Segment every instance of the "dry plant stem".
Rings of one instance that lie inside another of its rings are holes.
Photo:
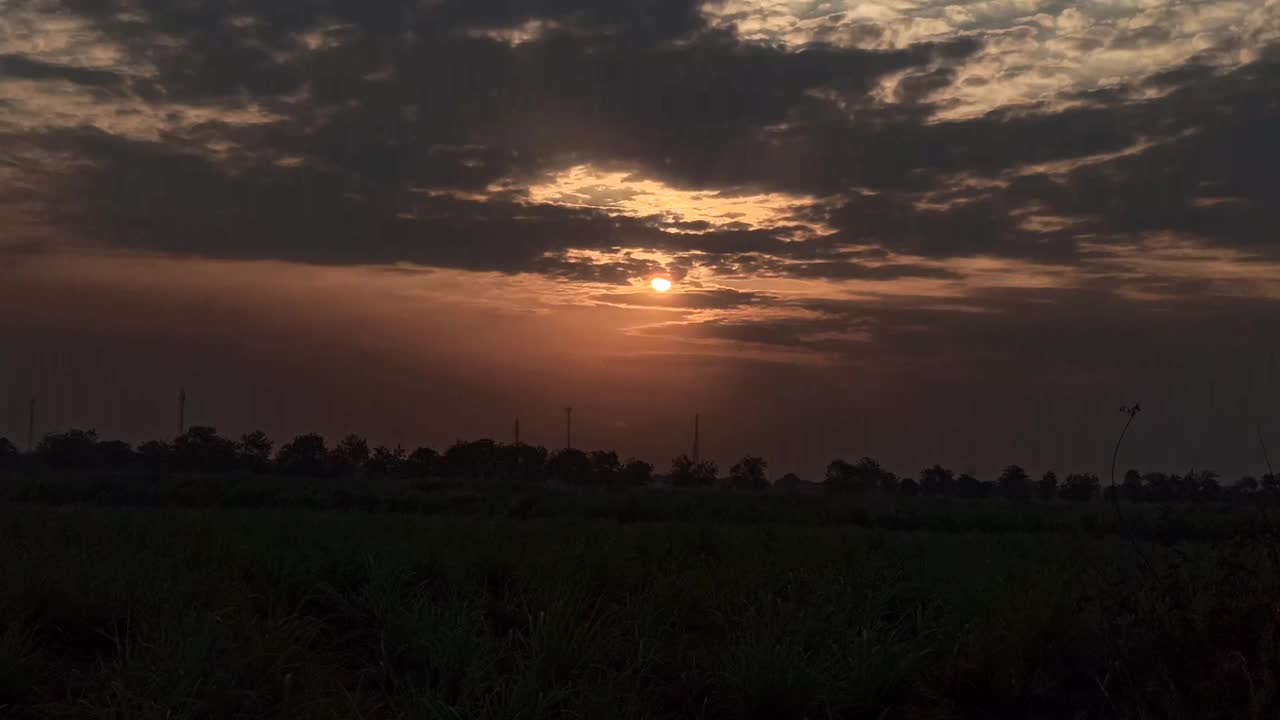
[[[1122,407],[1121,411],[1129,415],[1125,423],[1114,447],[1110,471],[1110,487],[1111,499],[1121,531],[1126,535],[1149,575],[1154,576],[1154,570],[1149,560],[1135,537],[1120,508],[1119,497],[1115,481],[1115,473],[1119,450],[1126,435],[1136,416],[1141,410],[1140,403],[1136,402],[1131,406]]]

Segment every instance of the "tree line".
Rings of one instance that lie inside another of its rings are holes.
[[[314,477],[364,476],[409,479],[503,480],[525,482],[554,482],[576,485],[649,485],[662,480],[674,486],[720,486],[759,490],[771,487],[790,490],[818,488],[849,492],[877,491],[905,496],[1061,500],[1085,502],[1100,498],[1111,499],[1113,490],[1092,473],[1073,473],[1060,478],[1051,470],[1035,480],[1020,465],[1008,465],[994,480],[984,480],[937,465],[923,469],[914,477],[900,477],[869,456],[853,463],[838,458],[830,462],[821,482],[804,481],[790,472],[771,484],[766,460],[757,456],[744,456],[722,477],[715,462],[680,455],[673,459],[665,476],[658,477],[652,464],[635,458],[622,461],[615,451],[567,449],[552,451],[540,446],[501,443],[486,439],[456,442],[441,453],[431,448],[370,447],[365,439],[351,434],[330,447],[323,436],[303,433],[278,448],[263,431],[248,432],[236,440],[220,435],[214,427],[194,426],[170,442],[150,440],[135,447],[118,440],[101,440],[93,430],[73,430],[45,435],[27,458],[8,440],[0,437],[0,468],[29,462],[55,470],[133,470],[160,474],[241,472]],[[1184,475],[1128,470],[1114,489],[1117,498],[1132,502],[1208,502],[1234,498],[1257,497],[1280,499],[1280,476],[1244,477],[1225,487],[1216,473],[1206,470],[1190,471]]]

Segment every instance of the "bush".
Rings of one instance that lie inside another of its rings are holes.
[[[767,464],[765,460],[756,456],[745,456],[730,468],[730,482],[733,487],[741,489],[757,490],[769,487],[769,483],[766,475]]]
[[[393,475],[398,477],[401,473],[401,467],[405,460],[405,450],[398,446],[393,450],[381,445],[373,450],[365,465],[365,471],[370,475],[379,476]]]
[[[116,469],[127,466],[133,461],[135,456],[132,448],[128,443],[120,441],[102,441],[96,445],[97,463],[105,468]]]
[[[166,473],[170,471],[172,466],[172,448],[165,442],[152,440],[144,443],[138,447],[137,454],[144,468],[150,472]]]
[[[36,449],[36,456],[47,466],[54,469],[79,469],[93,466],[98,460],[96,452],[98,441],[97,433],[92,430],[86,431],[72,429],[65,432],[48,434],[41,440]]]
[[[595,483],[603,485],[615,484],[620,474],[622,467],[617,453],[613,451],[596,450],[589,454],[592,470],[592,478]]]
[[[317,434],[303,434],[281,447],[276,459],[277,470],[286,475],[299,476],[323,476],[328,468],[327,460],[328,454],[324,438]]]
[[[919,485],[922,493],[931,496],[950,496],[956,492],[954,472],[939,465],[921,470],[919,474]]]
[[[900,484],[899,492],[904,496],[909,497],[915,497],[921,494],[921,485],[911,478],[904,478]]]
[[[553,453],[547,463],[547,470],[551,479],[564,484],[583,485],[590,483],[594,477],[591,459],[586,453],[580,450],[570,448],[566,448]]]
[[[443,463],[440,454],[430,447],[417,447],[399,466],[398,476],[410,479],[424,479],[443,471]],[[454,459],[455,469],[458,462],[456,455]],[[397,452],[403,454],[401,450],[397,448]]]
[[[718,469],[715,463],[707,460],[695,461],[684,454],[672,460],[670,475],[671,485],[684,487],[713,485],[717,479]]]
[[[6,467],[15,464],[19,456],[19,452],[15,445],[6,438],[0,437],[0,467]]]
[[[248,433],[242,436],[236,447],[237,463],[242,469],[256,473],[265,473],[271,470],[271,455],[273,447],[273,443],[265,433],[259,430]]]
[[[463,480],[491,479],[496,475],[497,459],[497,444],[488,438],[469,442],[459,441],[447,449],[440,459],[438,472],[444,477]]]
[[[883,469],[878,461],[869,457],[864,457],[856,464],[851,464],[841,459],[834,460],[828,465],[824,482],[827,487],[834,490],[850,491],[855,490],[864,491],[885,485],[889,479],[893,479],[893,474]]]
[[[652,482],[654,467],[652,464],[633,458],[626,463],[622,470],[622,482],[627,485],[636,486],[648,485]]]
[[[1081,502],[1092,500],[1098,496],[1100,489],[1100,480],[1096,475],[1084,473],[1086,474],[1069,474],[1064,481],[1060,491],[1060,497],[1065,500]]]
[[[172,465],[175,470],[185,472],[223,472],[232,470],[236,464],[237,455],[235,443],[229,439],[219,436],[214,427],[200,426],[193,426],[175,440],[172,447]]]
[[[370,457],[370,452],[367,442],[359,436],[352,434],[343,439],[329,454],[329,465],[332,472],[339,475],[349,474],[364,468]]]
[[[1041,499],[1050,500],[1057,497],[1059,481],[1057,475],[1052,471],[1046,471],[1037,485],[1038,494]]]
[[[1001,495],[1007,498],[1020,500],[1027,499],[1030,495],[1030,478],[1024,469],[1017,465],[1009,465],[1002,472],[996,481]]]

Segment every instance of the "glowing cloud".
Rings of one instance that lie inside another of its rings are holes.
[[[816,202],[818,198],[804,195],[681,189],[656,180],[641,178],[626,172],[601,170],[589,165],[579,165],[554,174],[528,188],[528,197],[531,202],[602,210],[611,214],[635,217],[653,218],[669,232],[697,232],[738,227],[764,229],[803,225],[816,233],[823,229],[794,217],[797,210]]]

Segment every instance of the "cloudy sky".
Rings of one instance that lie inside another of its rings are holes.
[[[575,406],[575,444],[613,447],[658,463],[688,449],[693,413],[702,412],[706,452],[725,464],[748,450],[811,476],[831,456],[872,454],[902,473],[936,461],[990,475],[1010,461],[1038,470],[1105,470],[1123,402],[1144,402],[1126,463],[1151,468],[1263,472],[1256,427],[1280,444],[1280,0],[1225,2],[998,0],[950,4],[925,0],[0,0],[0,435],[24,438],[27,398],[38,396],[40,430],[78,426],[134,441],[173,433],[177,389],[187,388],[191,419],[233,434],[260,426],[272,434],[361,432],[377,443],[443,446],[458,437],[508,437],[518,415],[527,441],[562,445],[563,407]],[[659,274],[676,282],[664,295],[648,287]]]

